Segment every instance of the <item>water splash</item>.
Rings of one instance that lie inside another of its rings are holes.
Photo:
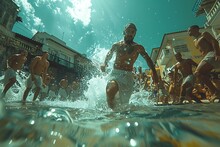
[[[28,102],[26,106],[21,106],[20,103],[5,103],[8,109],[6,113],[0,121],[2,132],[0,136],[1,141],[0,146],[107,146],[193,146],[218,146],[220,141],[219,132],[219,120],[220,116],[218,104],[201,104],[197,105],[191,104],[187,105],[167,106],[151,106],[152,102],[148,99],[152,98],[151,93],[141,90],[132,94],[130,104],[136,107],[127,109],[117,112],[108,110],[106,102],[105,89],[108,73],[96,75],[87,81],[88,89],[84,93],[85,98],[81,98],[75,101],[68,100],[64,101],[57,99],[54,102],[48,99],[35,105]],[[17,83],[6,96],[13,96],[14,98],[7,97],[7,100],[20,100],[19,95],[22,95],[25,88],[24,84],[26,79],[19,75]],[[27,100],[31,100],[30,95]],[[13,113],[9,112],[13,109]],[[60,108],[53,108],[55,106]]]
[[[53,101],[46,98],[43,102],[39,102],[39,104],[44,105],[48,105],[58,107],[75,108],[90,109],[105,110],[109,110],[108,105],[107,107],[105,88],[106,90],[107,80],[108,75],[111,71],[113,66],[113,62],[115,58],[115,56],[113,56],[113,57],[109,62],[106,72],[102,72],[98,73],[92,77],[92,78],[85,82],[86,83],[88,88],[83,92],[83,96],[79,97],[75,101],[69,100],[59,100],[59,96],[54,100]],[[17,74],[17,82],[10,88],[6,94],[5,99],[7,102],[20,101],[22,100],[23,93],[26,87],[25,88],[26,78],[27,80],[29,74],[21,71]],[[109,50],[110,49],[102,48],[99,45],[94,48],[90,58],[98,70],[99,68],[100,70],[100,65],[102,65],[105,59],[105,56]],[[148,99],[147,97],[149,97],[149,93],[145,91],[141,91],[137,93],[134,93],[131,97],[131,99],[130,104],[137,105],[148,105],[151,103]],[[33,97],[33,93],[31,90],[27,98],[27,102],[31,102]],[[0,84],[0,89],[3,89],[3,84]],[[4,76],[1,76],[0,79],[3,79]]]
[[[105,88],[107,83],[106,76],[97,76],[95,77],[94,77],[88,81],[88,90],[84,92],[85,97],[88,99],[88,102],[90,106],[88,106],[94,108],[94,107],[101,104],[106,103],[106,99]]]

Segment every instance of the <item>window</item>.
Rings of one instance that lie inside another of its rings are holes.
[[[185,44],[181,45],[178,45],[174,47],[175,52],[188,52],[189,51],[187,45]]]

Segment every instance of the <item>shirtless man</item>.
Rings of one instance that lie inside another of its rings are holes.
[[[220,67],[220,49],[218,41],[209,33],[207,32],[199,32],[199,27],[196,25],[192,25],[188,30],[189,36],[193,36],[195,39],[194,38],[194,43],[197,49],[199,49],[199,50],[204,57],[201,61],[197,67],[195,74],[199,81],[205,84],[209,89],[212,96],[211,97],[211,101],[213,101],[220,98],[220,93],[210,80],[210,72],[214,69],[219,69]]]
[[[13,86],[13,85],[16,81],[16,72],[17,70],[21,70],[24,64],[27,59],[28,52],[26,50],[22,50],[20,54],[15,54],[9,57],[7,61],[7,70],[5,71],[4,82],[4,86],[5,86],[1,95],[1,98],[3,98],[8,90],[9,90],[9,88]]]
[[[108,106],[112,109],[116,108],[122,104],[128,104],[129,102],[130,97],[133,91],[133,86],[134,84],[132,71],[134,62],[136,61],[139,54],[145,59],[148,65],[152,71],[153,73],[153,77],[152,77],[155,83],[158,83],[158,77],[153,63],[151,59],[145,50],[143,46],[136,43],[133,40],[135,36],[137,31],[136,27],[132,22],[125,27],[124,33],[123,31],[124,38],[125,39],[114,44],[113,45],[109,52],[108,52],[103,65],[102,64],[100,68],[104,73],[105,69],[108,65],[108,63],[112,57],[114,53],[116,54],[116,58],[114,62],[114,68],[111,73],[110,76],[109,81],[106,88],[107,100]],[[119,91],[119,98],[116,98],[116,95]]]
[[[41,89],[44,77],[46,76],[49,65],[49,63],[47,59],[48,57],[48,53],[46,52],[44,52],[42,56],[36,56],[32,61],[30,65],[30,75],[27,80],[26,90],[25,91],[23,95],[23,102],[25,102],[28,94],[31,89],[33,85],[34,83],[36,87],[36,88],[33,99],[34,102],[38,96]]]
[[[195,77],[192,70],[193,66],[196,67],[197,67],[197,63],[195,62],[191,59],[183,59],[181,53],[179,53],[179,52],[175,54],[175,57],[178,62],[175,64],[174,69],[175,69],[174,74],[174,83],[177,83],[177,75],[179,70],[182,75],[183,81],[181,85],[180,92],[180,99],[179,103],[183,103],[184,99],[185,101],[186,96],[189,96],[191,102],[191,99],[193,99],[197,102],[202,102],[197,99],[195,99],[192,93],[194,82],[195,84]]]

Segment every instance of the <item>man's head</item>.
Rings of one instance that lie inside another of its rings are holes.
[[[193,25],[188,28],[188,32],[189,36],[192,36],[197,37],[198,35],[199,33],[200,35],[199,31],[199,26],[197,25]]]
[[[130,23],[126,25],[124,30],[123,33],[124,37],[124,41],[127,43],[132,43],[134,38],[136,34],[137,29],[135,25],[132,23]]]
[[[177,52],[175,55],[176,60],[179,62],[182,60],[182,56],[180,52]]]

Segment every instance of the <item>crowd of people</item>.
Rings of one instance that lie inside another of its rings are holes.
[[[123,33],[124,39],[114,44],[107,54],[104,62],[100,67],[103,73],[105,72],[107,65],[115,53],[116,57],[114,62],[113,69],[109,75],[106,90],[107,103],[110,108],[114,109],[124,104],[128,104],[131,94],[135,91],[144,90],[151,91],[156,99],[157,102],[168,104],[170,100],[174,104],[182,104],[184,101],[202,103],[201,99],[208,99],[212,102],[216,99],[220,98],[219,84],[215,84],[214,80],[209,77],[214,69],[220,69],[220,50],[218,41],[208,32],[200,32],[197,25],[190,26],[188,30],[189,36],[194,37],[194,43],[196,48],[200,51],[204,58],[198,64],[191,59],[183,59],[180,52],[175,53],[175,56],[177,63],[173,65],[163,78],[159,75],[158,75],[152,60],[151,59],[143,46],[133,41],[137,31],[135,24],[130,23],[125,26]],[[48,53],[44,52],[41,56],[36,56],[32,61],[29,68],[30,73],[26,83],[26,88],[23,94],[22,102],[25,102],[30,90],[34,89],[33,102],[39,97],[40,101],[46,98],[55,99],[58,95],[61,101],[69,98],[74,98],[78,97],[83,93],[80,93],[80,81],[73,81],[70,85],[67,76],[60,80],[59,85],[53,84],[53,76],[48,73],[49,64],[48,57]],[[1,95],[2,99],[9,89],[16,81],[16,71],[21,70],[27,58],[27,51],[21,51],[21,53],[12,55],[8,60],[7,68],[5,72],[4,83],[4,88]],[[134,64],[140,54],[143,57],[151,70],[151,76],[142,71],[142,67],[135,68]]]
[[[216,99],[220,99],[220,90],[217,84],[213,84],[213,81],[210,77],[211,72],[216,69],[220,69],[220,49],[218,41],[208,32],[200,32],[199,26],[195,25],[191,26],[188,30],[189,36],[194,37],[194,44],[196,48],[200,51],[203,56],[203,58],[198,65],[191,59],[183,59],[181,53],[175,53],[175,57],[178,62],[173,66],[172,70],[167,73],[168,81],[166,80],[156,73],[155,66],[142,45],[136,43],[133,40],[136,34],[137,28],[132,22],[125,27],[123,34],[125,39],[114,44],[106,56],[104,63],[100,68],[104,73],[106,67],[113,54],[116,54],[116,58],[114,62],[114,66],[112,71],[110,74],[109,80],[106,89],[107,101],[110,108],[114,109],[118,107],[123,104],[128,104],[130,96],[137,85],[144,85],[145,88],[148,82],[146,82],[145,78],[138,78],[138,80],[134,81],[135,78],[131,75],[136,75],[136,69],[132,68],[139,54],[145,59],[148,65],[152,72],[151,77],[153,81],[150,86],[151,91],[155,95],[159,95],[158,90],[161,94],[157,100],[158,102],[160,97],[162,97],[164,103],[168,103],[170,97],[173,101],[171,102],[181,104],[187,99],[190,103],[193,100],[198,103],[203,103],[199,98],[199,96],[204,98],[204,96],[212,102]],[[140,66],[138,69],[139,73],[143,72]],[[193,67],[195,67],[195,71],[193,71]]]
[[[55,79],[51,74],[48,73],[49,64],[50,66],[48,59],[47,61],[48,56],[48,52],[43,52],[43,54],[32,59],[32,60],[29,67],[29,75],[26,80],[25,83],[26,88],[25,89],[22,98],[22,102],[25,103],[28,96],[31,90],[33,92],[33,96],[32,100],[35,101],[38,97],[40,101],[41,101],[45,99],[56,100],[54,99],[66,100],[68,99],[75,100],[82,95],[82,93],[79,80],[75,80],[71,83],[68,82],[67,77],[67,76],[63,77],[57,85]],[[28,52],[25,50],[21,50],[20,53],[11,55],[8,59],[7,62],[7,68],[5,71],[3,82],[4,87],[2,92],[0,96],[1,99],[4,98],[7,92],[17,81],[17,77],[16,72],[22,69],[27,59]]]

